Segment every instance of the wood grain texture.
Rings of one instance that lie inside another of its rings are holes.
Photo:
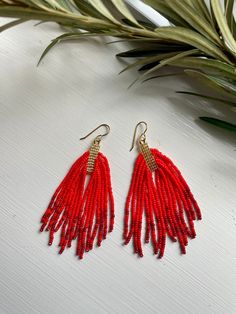
[[[236,232],[235,194],[236,187],[235,135],[195,121],[199,115],[221,115],[217,104],[209,104],[202,100],[177,96],[174,91],[192,88],[182,79],[168,78],[143,84],[127,90],[127,86],[136,77],[133,71],[117,76],[125,63],[114,58],[115,53],[126,49],[125,44],[107,45],[100,39],[63,44],[51,51],[39,67],[35,67],[41,52],[51,39],[60,33],[58,27],[49,23],[32,28],[33,23],[27,23],[0,35],[1,80],[0,85],[0,250],[0,313],[122,313],[236,313],[236,254],[235,250]],[[180,256],[178,246],[168,241],[165,257],[160,261],[154,257],[149,246],[145,247],[143,260],[133,256],[131,246],[123,248],[121,240],[124,204],[137,151],[129,152],[134,126],[140,120],[147,121],[149,126],[147,137],[150,147],[157,147],[177,164],[190,185],[202,209],[203,221],[196,223],[197,238],[189,243],[186,256]],[[57,246],[47,247],[48,233],[38,234],[39,220],[53,192],[74,160],[90,146],[92,137],[80,142],[79,138],[101,123],[109,123],[112,133],[101,142],[101,151],[109,158],[116,204],[115,231],[109,236],[100,249],[96,249],[81,262],[74,255],[74,246],[59,257]],[[224,114],[229,121],[232,117],[225,107]]]

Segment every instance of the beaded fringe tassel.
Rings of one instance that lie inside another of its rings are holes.
[[[156,149],[149,149],[146,143],[141,145],[141,152],[137,158],[135,165],[132,179],[125,207],[124,230],[123,239],[127,245],[132,237],[134,248],[134,252],[141,257],[143,256],[141,236],[143,214],[146,218],[145,243],[152,243],[154,254],[157,254],[159,258],[163,257],[164,253],[167,235],[174,242],[178,241],[180,247],[181,253],[185,254],[188,242],[188,238],[195,238],[196,235],[193,222],[196,219],[201,219],[201,212],[186,182],[177,168],[170,159]],[[153,160],[156,164],[156,167],[153,166]]]
[[[97,246],[101,246],[102,240],[106,238],[107,233],[113,231],[114,219],[114,203],[110,175],[109,165],[107,159],[102,153],[98,152],[99,146],[96,152],[95,143],[89,151],[85,152],[72,166],[66,176],[56,190],[41,220],[42,224],[40,231],[44,230],[49,231],[49,240],[48,245],[52,245],[55,232],[60,231],[59,255],[63,252],[66,247],[71,247],[72,240],[77,240],[76,254],[81,260],[85,252],[89,251],[93,248],[96,237]],[[89,174],[89,181],[85,180]],[[91,163],[91,156],[93,160]]]

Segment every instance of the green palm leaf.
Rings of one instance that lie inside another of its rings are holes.
[[[147,78],[147,76],[159,71],[163,67],[177,67],[183,69],[183,73],[201,81],[203,85],[209,86],[213,92],[216,91],[222,97],[209,96],[194,92],[190,94],[213,101],[217,100],[231,106],[235,111],[236,95],[236,25],[233,13],[234,0],[224,0],[224,7],[219,0],[210,0],[210,9],[203,0],[141,0],[169,20],[171,26],[155,28],[154,24],[136,18],[129,9],[124,0],[112,0],[108,3],[101,0],[0,0],[0,16],[13,18],[17,19],[0,27],[0,32],[29,20],[36,20],[40,22],[52,21],[67,29],[61,35],[51,41],[43,52],[39,64],[50,50],[59,43],[69,40],[78,40],[95,36],[111,36],[116,38],[116,42],[123,41],[127,42],[132,46],[129,50],[118,53],[116,57],[129,58],[138,58],[125,67],[122,72],[137,66],[142,73],[136,81],[147,81],[151,79],[180,74],[181,73],[157,74]],[[220,122],[213,118],[204,118],[207,122],[230,129],[235,127],[224,122]]]
[[[236,132],[236,125],[222,120],[210,117],[199,117],[199,119],[206,122],[218,127],[234,132]]]

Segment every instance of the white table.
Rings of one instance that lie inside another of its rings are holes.
[[[192,90],[187,80],[179,78],[165,78],[127,89],[128,84],[133,81],[137,73],[132,71],[117,75],[126,62],[116,60],[115,53],[129,48],[126,44],[104,45],[104,39],[94,39],[62,44],[50,52],[38,68],[36,64],[45,46],[62,31],[55,24],[47,23],[36,27],[30,22],[1,34],[0,41],[1,76],[0,83],[0,183],[1,191],[0,208],[0,313],[174,313],[236,313],[235,291],[236,287],[235,247],[236,233],[235,192],[236,188],[235,135],[196,121],[199,115],[212,115],[222,117],[219,104],[209,104],[200,99],[175,95],[175,90]],[[203,220],[196,223],[197,239],[190,241],[185,257],[180,255],[178,245],[168,242],[165,256],[161,261],[155,258],[149,245],[145,247],[145,258],[139,259],[132,254],[132,245],[122,247],[123,209],[137,150],[129,153],[134,127],[141,120],[147,121],[149,127],[147,135],[150,146],[157,147],[177,164],[190,185],[202,209]],[[116,206],[115,229],[101,247],[86,255],[82,263],[74,255],[74,246],[59,257],[57,245],[47,247],[48,233],[38,234],[40,217],[44,211],[53,192],[74,160],[90,146],[93,136],[82,142],[78,139],[101,123],[108,123],[111,127],[111,133],[102,143],[102,151],[110,161]],[[232,119],[228,109],[224,107],[224,118]]]

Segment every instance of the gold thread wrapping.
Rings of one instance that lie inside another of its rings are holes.
[[[87,169],[87,173],[90,174],[92,173],[94,169],[95,161],[98,155],[100,147],[99,142],[95,141],[90,148],[89,152],[90,152],[88,160]]]
[[[146,142],[140,142],[140,148],[146,162],[149,168],[152,172],[155,171],[158,167],[154,158],[152,155],[152,154],[148,145]]]

